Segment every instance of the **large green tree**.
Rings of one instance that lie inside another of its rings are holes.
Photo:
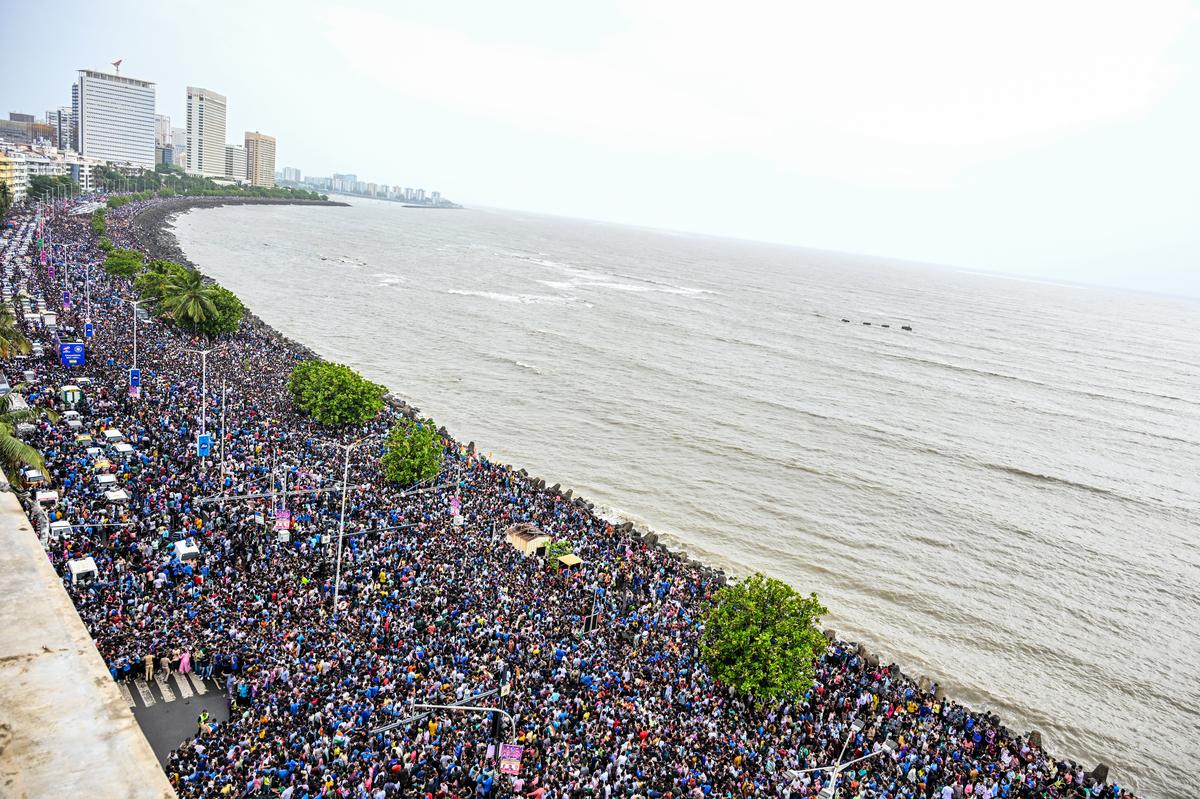
[[[12,193],[6,181],[0,181],[0,221],[7,214],[11,207],[12,203]]]
[[[0,303],[0,357],[7,359],[16,355],[28,354],[32,347],[21,330],[15,318],[9,303]]]
[[[206,283],[201,274],[196,270],[184,269],[183,272],[173,272],[164,280],[158,302],[161,312],[179,326],[187,329],[196,330],[216,315],[215,294],[215,284]]]
[[[705,621],[701,641],[702,660],[714,678],[762,701],[802,696],[812,685],[815,678],[815,663],[829,643],[818,627],[821,617],[828,612],[815,595],[804,596],[780,580],[756,574],[720,589]]]
[[[18,423],[35,419],[41,414],[33,408],[17,410],[12,409],[13,393],[0,397],[0,465],[12,482],[19,482],[18,469],[25,466],[31,466],[45,473],[45,467],[41,453],[18,438],[13,434]]]
[[[30,178],[26,196],[33,200],[39,200],[56,195],[61,197],[64,192],[71,197],[79,192],[79,184],[75,183],[69,176],[64,175],[54,176],[38,175]]]
[[[144,267],[143,256],[139,252],[129,249],[113,248],[108,251],[103,267],[106,272],[112,275],[124,277],[132,277],[139,273]]]
[[[97,236],[102,236],[106,233],[105,208],[98,208],[93,211],[91,218],[90,226],[93,233]]]
[[[444,454],[443,442],[431,419],[416,421],[402,418],[393,426],[387,438],[385,454],[381,457],[381,465],[386,478],[405,486],[431,479],[441,472]]]
[[[201,326],[198,331],[210,337],[233,333],[238,330],[244,313],[244,306],[240,300],[233,292],[222,286],[214,285],[213,302],[215,311],[214,315]]]
[[[297,404],[322,424],[332,426],[366,423],[382,409],[385,388],[366,379],[348,366],[322,361],[307,361],[295,366],[289,382],[289,389]]]
[[[142,298],[150,301],[156,305],[160,302],[164,294],[167,284],[173,280],[178,281],[186,277],[187,267],[169,260],[153,260],[145,266],[144,270],[135,277],[134,284]]]

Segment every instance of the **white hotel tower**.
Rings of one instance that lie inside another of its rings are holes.
[[[89,70],[80,70],[77,87],[78,101],[77,136],[81,155],[114,163],[125,163],[150,169],[155,166],[155,85],[151,82]]]
[[[187,172],[207,177],[224,178],[226,173],[226,114],[227,104],[225,96],[206,89],[188,86],[187,93],[186,128],[187,132]]]

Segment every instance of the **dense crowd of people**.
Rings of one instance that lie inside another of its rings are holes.
[[[44,343],[47,357],[5,362],[6,374],[33,371],[23,391],[31,407],[63,413],[62,385],[81,385],[80,430],[46,414],[25,438],[44,454],[48,482],[60,495],[41,511],[31,495],[24,501],[72,598],[116,681],[173,669],[217,677],[226,684],[232,714],[227,722],[207,721],[171,755],[166,770],[180,797],[529,797],[533,799],[818,796],[833,772],[804,770],[871,755],[842,774],[840,796],[873,799],[1129,796],[1116,785],[1093,784],[1080,766],[1054,758],[992,716],[961,706],[836,640],[818,664],[816,683],[804,698],[762,705],[713,682],[698,659],[700,620],[723,578],[599,518],[581,504],[445,439],[445,464],[436,484],[419,493],[385,482],[378,465],[383,436],[402,410],[390,405],[374,421],[351,430],[326,430],[298,411],[287,392],[288,375],[307,354],[250,317],[236,334],[214,342],[193,339],[163,320],[136,321],[131,280],[107,275],[88,216],[62,208],[15,216],[2,246],[4,285],[58,311],[58,337],[76,339],[90,317],[94,329],[83,366],[61,367],[53,334],[36,314],[17,314],[30,339]],[[571,542],[583,565],[560,571],[505,544],[505,529],[520,521]],[[144,249],[133,219],[151,200],[108,212],[107,234],[117,246]],[[367,438],[351,455],[340,585],[334,589],[344,443]],[[503,706],[513,722],[469,713],[417,714],[414,703]],[[524,745],[519,775],[501,774],[494,743]],[[74,582],[66,564],[89,556],[97,563],[95,579]],[[128,390],[135,327],[141,387],[136,397]],[[210,456],[199,457],[195,439],[202,425],[217,437]],[[132,451],[105,445],[105,431],[118,431]],[[274,530],[277,508],[290,511],[290,531]],[[207,348],[207,393],[202,393],[199,348]],[[602,623],[585,633],[582,620],[597,606]],[[36,244],[40,224],[50,260],[40,264]],[[181,557],[175,542],[191,540],[199,557]],[[129,497],[114,501],[105,493],[116,485]]]

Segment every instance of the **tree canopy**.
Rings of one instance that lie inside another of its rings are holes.
[[[214,301],[215,285],[205,283],[203,276],[196,270],[185,268],[168,273],[162,281],[157,303],[159,310],[179,326],[186,329],[195,330],[216,315],[216,309]]]
[[[29,186],[27,190],[27,197],[32,200],[40,200],[51,196],[57,192],[61,198],[64,188],[67,194],[73,196],[79,192],[79,184],[75,182],[67,175],[36,175],[29,178]]]
[[[21,422],[32,421],[40,415],[39,410],[31,408],[16,410],[12,408],[12,393],[0,398],[0,465],[8,476],[11,482],[22,483],[18,470],[22,467],[28,466],[36,468],[44,473],[46,470],[41,453],[14,435],[15,426]]]
[[[315,360],[301,363],[295,367],[289,381],[289,389],[296,403],[321,424],[332,426],[366,423],[382,409],[385,388],[366,379],[346,365]]]
[[[385,454],[381,457],[381,464],[384,474],[390,481],[406,485],[426,481],[440,473],[444,455],[443,441],[431,419],[416,421],[402,418],[393,426],[387,438]]]
[[[11,305],[7,303],[0,303],[0,357],[8,359],[16,355],[28,354],[31,349],[30,343],[24,335],[13,313]]]
[[[91,218],[90,226],[93,233],[98,236],[102,236],[106,233],[105,208],[98,208],[93,211]]]
[[[111,275],[125,277],[133,277],[142,270],[144,263],[142,254],[134,250],[118,248],[113,248],[108,251],[106,259],[103,264],[104,270]]]
[[[815,678],[815,663],[829,643],[818,627],[821,617],[828,612],[814,593],[806,597],[779,580],[756,574],[721,589],[706,617],[701,640],[702,660],[714,678],[760,700],[802,696],[812,685]]]

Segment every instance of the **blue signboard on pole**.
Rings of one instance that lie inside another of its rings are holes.
[[[130,387],[140,387],[140,369],[134,368],[129,369],[129,383]]]
[[[208,457],[211,451],[212,445],[212,434],[202,434],[197,437],[197,450],[199,457]]]
[[[94,336],[94,328],[92,322],[86,322],[84,326],[84,332],[85,338],[90,338]]]
[[[80,366],[85,363],[85,349],[83,343],[69,342],[59,343],[60,361],[62,365],[70,367]]]

